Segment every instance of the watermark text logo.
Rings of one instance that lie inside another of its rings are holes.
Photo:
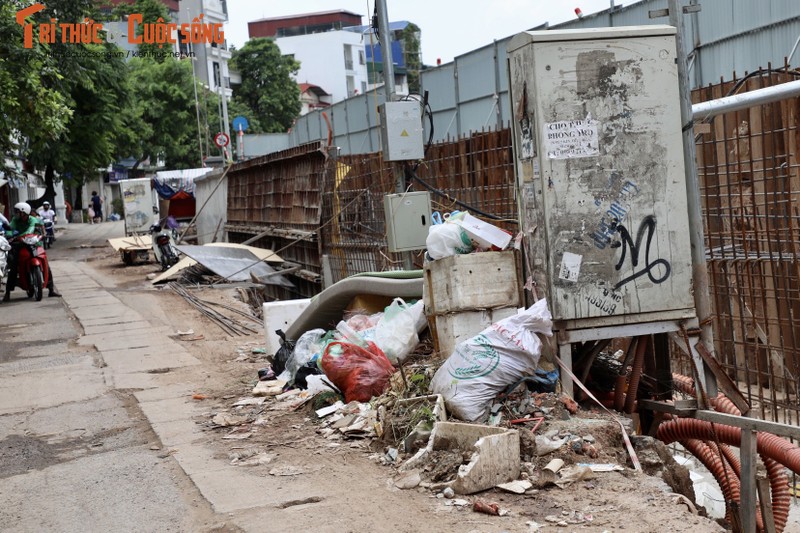
[[[204,23],[202,13],[190,23],[177,24],[172,22],[165,22],[161,17],[154,23],[143,23],[143,14],[132,14],[127,18],[128,43],[138,45],[147,44],[156,45],[160,48],[167,44],[187,43],[194,44],[209,43],[224,44],[225,38],[222,23]],[[38,24],[38,41],[43,44],[63,43],[86,44],[102,44],[104,39],[101,33],[105,31],[102,24],[86,18],[80,23],[63,23],[52,17],[49,23]],[[25,19],[45,9],[44,5],[38,3],[16,12],[16,22],[23,27],[23,44],[25,48],[33,48],[33,32],[34,24],[26,23]],[[59,39],[58,30],[62,31]]]

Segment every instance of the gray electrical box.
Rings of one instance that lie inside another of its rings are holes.
[[[555,321],[565,321],[565,329],[599,327],[695,317],[692,287],[692,267],[677,73],[675,29],[670,25],[520,33],[509,42],[508,54],[516,168],[520,186],[522,222],[529,254],[527,267],[538,290],[544,290]]]
[[[431,221],[431,204],[430,195],[427,191],[393,194],[384,196],[384,210],[386,222],[388,247],[390,252],[398,252],[422,249],[426,248],[426,241]]]
[[[382,104],[379,108],[384,161],[396,161],[416,160],[424,158],[423,141],[423,131],[420,104],[416,101],[392,101]]]

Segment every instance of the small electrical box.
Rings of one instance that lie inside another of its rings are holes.
[[[429,192],[423,191],[384,195],[384,210],[386,223],[389,252],[399,252],[422,249],[426,248],[426,241],[431,223],[431,202]]]
[[[423,141],[423,132],[420,105],[417,101],[392,101],[382,104],[379,108],[384,161],[396,161],[416,160],[424,158]]]

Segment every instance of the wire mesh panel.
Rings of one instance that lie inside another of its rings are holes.
[[[798,380],[800,376],[800,333],[796,321],[800,308],[800,265],[797,258],[800,247],[800,196],[798,116],[800,112],[800,99],[792,98],[776,103],[752,107],[744,111],[724,114],[697,128],[697,162],[703,202],[711,296],[715,312],[714,330],[718,357],[731,378],[735,379],[757,412],[764,418],[798,424]],[[780,72],[769,70],[754,73],[741,80],[723,83],[694,91],[693,98],[699,102],[787,82],[798,77],[798,73],[784,69]]]
[[[328,161],[322,143],[317,142],[271,154],[235,165],[228,173],[228,210],[226,227],[230,241],[240,243],[250,239],[253,246],[272,249],[285,260],[298,265],[292,276],[293,288],[268,286],[269,296],[276,299],[284,299],[313,296],[319,292],[321,269],[319,250],[318,230],[320,223],[322,178]]]
[[[432,190],[432,209],[443,213],[466,209],[477,215],[496,217],[495,224],[513,231],[517,215],[510,133],[506,130],[475,133],[472,137],[431,145],[422,164],[409,166],[405,171],[383,161],[380,153],[342,156],[327,168],[323,196],[323,225],[321,235],[323,253],[328,256],[332,281],[338,281],[352,274],[367,271],[399,270],[405,268],[402,255],[388,252],[383,201],[383,195],[396,193],[396,172],[402,172],[407,190]],[[422,268],[422,250],[413,254],[415,267]]]

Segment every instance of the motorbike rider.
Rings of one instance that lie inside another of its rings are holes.
[[[44,201],[41,207],[37,211],[38,217],[43,221],[50,220],[53,224],[57,224],[57,214],[52,208],[48,201]]]
[[[10,230],[6,231],[6,236],[11,237],[19,235],[34,234],[38,234],[43,236],[43,227],[40,219],[31,215],[31,206],[25,202],[19,202],[14,207],[14,214],[9,224]],[[16,242],[12,244],[12,249],[9,253],[9,272],[4,295],[2,301],[6,302],[10,300],[10,294],[13,290],[17,282],[18,262],[20,243]],[[48,297],[59,297],[62,295],[56,291],[51,270],[48,263]]]

